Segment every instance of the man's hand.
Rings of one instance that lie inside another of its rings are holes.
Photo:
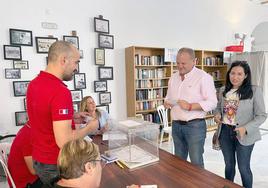
[[[221,115],[222,114],[219,113],[215,114],[214,119],[215,122],[219,124],[221,123]]]
[[[182,100],[178,100],[177,102],[181,109],[186,110],[188,111],[190,107],[190,103],[186,102],[188,101]]]
[[[171,108],[172,106],[169,102],[165,100],[164,103],[164,107],[167,108]]]
[[[89,116],[89,113],[87,112],[78,112],[76,113],[75,113],[73,117],[75,124],[79,124],[86,123],[85,120],[86,116]]]

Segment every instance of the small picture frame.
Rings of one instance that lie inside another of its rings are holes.
[[[81,59],[85,58],[84,57],[83,50],[79,50],[80,58]]]
[[[23,69],[24,70],[29,69],[28,61],[26,60],[14,60],[13,63],[13,68],[16,69]]]
[[[68,42],[72,44],[78,49],[79,49],[79,38],[76,36],[68,36],[64,35],[63,38],[63,40]]]
[[[38,53],[48,53],[49,49],[52,44],[58,40],[57,38],[49,37],[35,37],[36,43],[37,54]]]
[[[107,89],[107,81],[105,80],[101,81],[94,81],[94,92],[102,92],[107,91],[108,87]]]
[[[95,64],[96,65],[104,66],[105,64],[105,49],[101,48],[95,48],[94,50]]]
[[[27,89],[28,85],[30,82],[31,81],[13,81],[14,96],[17,97],[22,96],[26,96]]]
[[[109,105],[97,105],[96,108],[100,110],[105,111],[109,113]]]
[[[73,103],[73,106],[74,112],[79,112],[79,103]]]
[[[98,36],[98,40],[99,48],[101,48],[114,49],[114,36],[110,35],[100,34]]]
[[[111,103],[111,92],[103,92],[99,93],[99,102],[102,106],[102,104],[107,104]]]
[[[26,124],[28,120],[28,115],[26,111],[17,111],[19,112],[15,112],[15,116],[16,126],[22,126]]]
[[[113,67],[98,67],[99,80],[113,80]]]
[[[74,76],[74,89],[77,90],[82,89],[86,89],[86,80],[85,73],[75,73]]]
[[[8,79],[20,79],[21,77],[21,70],[19,69],[6,68],[5,71],[5,78]]]
[[[103,19],[96,17],[94,17],[94,31],[96,32],[109,34],[109,20]]]
[[[25,97],[23,100],[24,106],[24,110],[27,111],[27,102]]]
[[[3,46],[4,50],[3,48],[4,52],[4,59],[9,60],[21,60],[22,58],[21,50],[21,46],[3,45],[5,46]]]
[[[74,102],[80,102],[81,101],[83,97],[82,94],[82,90],[71,90],[72,100]]]
[[[9,29],[10,40],[10,44],[13,45],[32,46],[33,46],[32,31],[27,30],[15,29]]]

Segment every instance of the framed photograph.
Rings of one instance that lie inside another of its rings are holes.
[[[100,92],[107,91],[107,81],[106,80],[104,81],[94,81],[94,92]]]
[[[21,126],[25,125],[25,124],[28,120],[28,115],[26,111],[17,111],[19,112],[15,112],[16,127],[17,126]]]
[[[37,54],[38,53],[48,53],[49,49],[49,48],[52,44],[58,40],[57,38],[45,37],[35,37],[36,43]]]
[[[79,112],[79,103],[73,103],[73,106],[74,112]]]
[[[94,50],[95,64],[95,65],[99,65],[104,66],[105,64],[105,49],[101,48],[95,48]]]
[[[20,69],[16,69],[6,68],[5,71],[5,78],[8,79],[20,79],[21,77],[21,73]]]
[[[10,44],[13,45],[20,45],[29,46],[33,46],[32,39],[32,31],[27,30],[13,29],[9,29],[10,40]]]
[[[111,92],[101,92],[103,93],[99,93],[99,103],[102,104],[107,104],[111,103]]]
[[[94,18],[94,31],[97,32],[101,33],[105,33],[109,34],[109,20],[99,18],[95,17]]]
[[[109,105],[97,105],[96,108],[100,110],[107,111],[109,114]]]
[[[85,73],[75,73],[74,76],[74,86],[75,90],[84,89],[86,89],[86,82]]]
[[[110,35],[100,34],[98,36],[98,40],[99,48],[101,48],[114,49],[114,36]]]
[[[14,60],[13,63],[13,68],[16,69],[29,69],[28,62],[29,61],[23,60]]]
[[[31,81],[13,81],[14,95],[15,97],[20,96],[26,96],[27,89],[28,85],[30,82]]]
[[[25,112],[27,109],[27,103],[26,98],[23,99],[24,107]]]
[[[72,100],[74,102],[80,102],[81,101],[83,97],[82,94],[82,90],[71,90]]]
[[[76,36],[63,36],[63,40],[68,42],[72,44],[78,49],[79,49],[79,38]]]
[[[113,67],[98,67],[99,80],[113,80]]]
[[[84,58],[83,51],[84,50],[79,50],[80,58],[81,59],[83,59]]]
[[[9,60],[21,60],[22,58],[21,50],[21,46],[20,46],[5,45],[3,46],[4,50],[4,59]]]

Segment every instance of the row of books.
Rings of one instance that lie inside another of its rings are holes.
[[[159,116],[157,112],[151,112],[153,113],[143,114],[142,114],[145,121],[148,121],[160,124],[160,120]]]
[[[208,72],[208,74],[210,74],[212,76],[214,80],[218,80],[222,78],[221,77],[220,70],[215,70],[217,71]]]
[[[136,80],[136,88],[145,88],[158,87],[162,87],[167,86],[167,80]]]
[[[136,79],[140,79],[157,78],[162,78],[166,77],[167,69],[165,68],[148,69],[140,69],[136,68],[135,71]]]
[[[136,102],[136,111],[148,110],[152,110],[158,108],[156,107],[163,104],[163,100],[158,100],[156,101],[152,101],[140,102]]]
[[[223,58],[221,57],[207,57],[203,59],[203,65],[223,65]]]
[[[137,101],[142,100],[156,99],[165,97],[167,92],[167,88],[159,88],[157,89],[147,89],[137,90],[136,93],[136,99]]]
[[[135,65],[164,65],[164,57],[163,55],[151,56],[144,56],[140,54],[136,54],[135,57]]]

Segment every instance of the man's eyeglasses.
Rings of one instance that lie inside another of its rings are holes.
[[[103,168],[106,166],[107,162],[107,161],[103,159],[98,159],[100,160],[92,160],[88,162],[95,162],[99,161],[101,165],[102,169]]]

